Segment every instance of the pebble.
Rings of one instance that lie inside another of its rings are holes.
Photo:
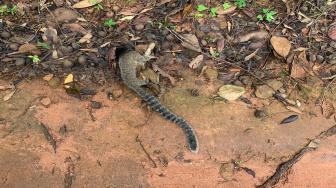
[[[321,55],[317,55],[317,60],[316,58],[317,62],[318,63],[322,63],[324,61],[324,57]]]
[[[6,39],[10,38],[11,34],[9,32],[5,31],[4,31],[0,33],[0,36],[5,39]]]
[[[102,37],[108,36],[106,35],[108,34],[104,31],[98,31],[98,35]]]
[[[115,5],[112,7],[112,10],[115,12],[119,12],[121,9],[119,6]]]
[[[204,71],[204,73],[205,77],[211,81],[213,81],[217,79],[218,77],[218,71],[216,69],[208,68]]]
[[[16,58],[15,63],[16,66],[21,66],[25,64],[25,59],[23,58]]]
[[[266,111],[264,110],[257,110],[259,109],[255,110],[254,115],[256,118],[261,118],[259,119],[267,117],[268,115]]]
[[[91,108],[94,109],[98,109],[102,108],[102,103],[100,102],[95,101],[91,101]]]
[[[120,89],[114,89],[110,92],[112,93],[112,97],[115,98],[119,98],[123,93],[124,92]]]
[[[84,55],[80,55],[78,58],[78,63],[82,65],[85,65],[87,62],[87,57]]]
[[[331,47],[336,49],[336,42],[332,41],[330,44]]]
[[[106,13],[106,17],[108,18],[112,18],[114,16],[114,12],[112,11],[110,11]]]
[[[57,88],[60,84],[61,82],[60,78],[54,77],[49,81],[48,80],[48,85],[53,88]]]
[[[69,68],[73,67],[74,63],[74,62],[69,60],[65,60],[63,62],[62,61],[63,67],[68,68]]]
[[[170,34],[169,33],[166,37],[167,40],[169,41],[173,41],[175,39],[174,35]]]
[[[135,25],[135,29],[138,31],[142,31],[144,28],[144,24],[140,23]]]
[[[207,41],[203,39],[202,38],[201,43],[204,47],[205,46],[207,45]]]
[[[271,88],[266,85],[260,85],[262,86],[257,86],[255,94],[258,98],[266,99],[272,97],[272,96],[274,92]],[[268,86],[269,85],[275,90],[279,90],[283,85],[283,83],[279,81],[275,80],[271,80],[273,81],[268,82]]]
[[[51,103],[51,99],[49,97],[45,97],[40,100],[40,101],[43,106],[48,107]]]
[[[17,51],[19,47],[19,45],[15,43],[11,43],[10,45],[9,43],[9,48],[14,51]]]
[[[309,53],[309,54],[308,58],[310,62],[315,62],[317,58],[315,54]]]
[[[79,49],[80,47],[81,46],[77,43],[75,42],[74,41],[71,45],[73,49]]]
[[[336,65],[336,59],[333,59],[329,61],[329,64]]]
[[[59,49],[62,53],[67,54],[71,53],[73,50],[74,49],[70,46],[61,46]]]

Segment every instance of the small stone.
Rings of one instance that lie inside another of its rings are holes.
[[[77,43],[75,42],[74,41],[71,45],[73,49],[79,49],[80,47],[81,46]]]
[[[211,81],[213,81],[217,79],[218,77],[218,71],[216,69],[208,68],[204,71],[204,73],[205,77]]]
[[[144,24],[140,23],[135,25],[135,29],[138,31],[142,31],[144,28]]]
[[[19,45],[15,43],[11,43],[10,45],[9,43],[9,48],[14,51],[17,51],[19,47]]]
[[[106,13],[106,17],[108,18],[112,18],[114,16],[114,12],[112,11],[110,11]]]
[[[43,78],[43,80],[48,81],[48,82],[52,79],[54,75],[52,74],[47,74],[49,75],[45,75]]]
[[[102,107],[102,103],[100,102],[95,101],[91,101],[91,108],[94,109],[100,109]]]
[[[51,103],[51,99],[47,97],[45,97],[40,100],[40,101],[43,106],[48,107]]]
[[[56,6],[59,7],[63,6],[64,4],[64,0],[53,0]]]
[[[119,6],[115,5],[112,7],[112,10],[115,12],[119,12],[121,9]]]
[[[82,65],[85,65],[87,62],[87,57],[84,55],[80,55],[78,58],[78,63]]]
[[[202,38],[201,43],[204,47],[205,46],[207,45],[207,41],[203,39]]]
[[[317,55],[317,63],[322,63],[324,61],[324,57],[321,55]]]
[[[67,54],[71,53],[73,50],[74,49],[70,46],[61,46],[59,49],[62,53]]]
[[[25,64],[25,59],[23,58],[16,58],[15,63],[16,66],[21,66]]]
[[[308,7],[304,6],[303,5],[300,9],[301,11],[306,12],[308,11]]]
[[[74,63],[73,61],[68,60],[64,60],[62,63],[65,68],[69,68],[73,67]]]
[[[11,34],[9,32],[5,31],[4,31],[0,33],[0,36],[5,39],[6,39],[10,38]]]
[[[257,109],[254,113],[255,117],[260,119],[263,118],[267,117],[268,115],[266,111],[264,110],[259,110]]]
[[[275,90],[279,90],[283,85],[283,83],[279,81],[275,80],[271,80],[273,81],[268,82],[268,85],[262,85],[257,87],[256,90],[255,95],[259,98],[266,99],[272,97],[274,92],[272,89],[273,88]],[[271,86],[272,88],[268,87]]]
[[[104,37],[108,34],[104,31],[98,31],[98,35],[102,37]]]
[[[308,58],[310,62],[315,62],[317,58],[315,54],[309,53],[309,54]]]
[[[57,88],[60,84],[61,82],[60,78],[54,77],[49,81],[48,80],[48,85],[53,88]]]
[[[174,35],[170,34],[169,33],[166,37],[167,40],[169,41],[173,41],[175,39]]]
[[[334,41],[333,40],[330,44],[331,47],[336,49],[336,42]]]
[[[336,65],[336,59],[333,59],[329,61],[329,64]]]
[[[124,92],[120,89],[114,89],[110,92],[112,93],[112,97],[115,98],[119,98],[123,93]]]

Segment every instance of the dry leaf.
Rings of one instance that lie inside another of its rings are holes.
[[[69,24],[64,24],[64,28],[65,27],[71,31],[73,32],[77,32],[85,35],[86,34],[89,32],[79,24],[77,23],[71,23]]]
[[[222,15],[234,13],[237,7],[238,6],[232,6],[229,8],[224,10],[222,6],[218,7],[217,8],[218,11],[217,12],[218,15]]]
[[[199,55],[193,59],[189,64],[189,67],[193,69],[195,69],[199,67],[203,61],[204,57],[203,55]]]
[[[182,38],[184,39],[182,43],[180,44],[183,46],[188,49],[198,52],[201,52],[201,48],[199,44],[198,38],[195,35],[191,34],[184,34],[180,36],[184,37]]]
[[[144,80],[148,80],[152,82],[152,83],[159,84],[160,79],[158,78],[160,78],[158,74],[151,69],[148,68],[146,69],[140,73],[141,75],[144,79]]]
[[[243,87],[232,85],[225,85],[221,87],[220,87],[218,92],[219,96],[230,101],[238,99],[241,96],[245,93],[245,89]]]
[[[90,39],[94,36],[90,33],[88,33],[82,37],[79,41],[79,43],[90,43],[91,42]]]
[[[252,32],[242,35],[238,36],[234,41],[236,43],[246,42],[252,40],[262,40],[268,38],[269,34],[268,32],[264,31],[254,31],[256,32]]]
[[[274,49],[277,53],[278,54],[283,57],[286,58],[289,53],[291,48],[291,44],[289,40],[286,38],[285,37],[273,36],[270,41]]]
[[[48,81],[50,81],[53,77],[55,75],[51,74],[47,74],[49,75],[45,75],[43,78],[43,80]]]
[[[14,94],[16,91],[17,90],[13,90],[13,91],[4,96],[3,99],[5,101],[7,101],[12,98]]]
[[[302,78],[306,77],[311,70],[311,68],[306,56],[306,52],[304,51],[302,51],[298,56],[294,57],[294,58],[291,65],[291,72],[290,76],[293,78]]]
[[[19,47],[18,51],[21,53],[31,53],[36,55],[40,55],[41,53],[37,46],[33,45],[35,44],[31,44],[27,43],[29,44],[24,44]]]
[[[334,26],[332,26],[329,28],[328,35],[332,40],[336,41],[336,25]]]
[[[74,80],[73,74],[69,74],[66,78],[65,77],[64,84],[72,83]]]
[[[161,69],[155,64],[152,64],[152,66],[153,70],[158,72],[158,73],[164,77],[168,78],[173,86],[175,86],[176,81],[175,80],[174,78],[167,73]]]
[[[224,48],[225,42],[224,38],[222,38],[218,40],[217,43],[217,50],[220,54],[222,52]]]
[[[83,0],[73,5],[72,8],[85,8],[93,6],[103,1],[101,0]]]

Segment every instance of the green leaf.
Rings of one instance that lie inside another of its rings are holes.
[[[118,24],[110,18],[110,19],[105,20],[104,25],[105,26],[110,27],[114,27]]]
[[[210,9],[210,12],[211,16],[215,17],[217,14],[217,8],[214,7]]]
[[[263,16],[259,14],[257,17],[257,18],[259,21],[263,21]]]
[[[204,16],[205,15],[201,13],[197,13],[193,15],[195,16],[193,17],[199,18]]]
[[[36,63],[40,62],[40,60],[39,56],[35,55],[30,55],[27,57],[31,58],[34,63]]]
[[[268,22],[272,22],[274,19],[274,15],[278,14],[277,13],[276,11],[271,11],[267,13],[266,14],[266,19]]]
[[[202,4],[197,6],[197,11],[201,12],[207,10],[208,8],[204,5]]]
[[[262,11],[264,14],[268,13],[270,10],[267,8],[263,8]]]
[[[246,7],[246,0],[235,0],[235,4],[239,7],[237,8],[242,8]]]
[[[223,5],[223,9],[226,10],[230,8],[231,6],[231,4],[227,2],[226,1]]]
[[[41,42],[39,42],[38,41],[37,46],[39,46],[45,49],[50,49],[50,48],[49,44]]]

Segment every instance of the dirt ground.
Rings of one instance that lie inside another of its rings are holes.
[[[16,92],[10,100],[0,103],[0,187],[171,187],[254,187],[260,185],[272,175],[279,164],[289,159],[299,150],[323,131],[335,125],[333,118],[328,120],[322,117],[319,108],[308,106],[299,120],[287,125],[278,125],[281,120],[291,114],[277,101],[266,106],[270,117],[261,120],[254,117],[254,111],[244,103],[239,101],[227,103],[210,99],[209,94],[217,87],[216,83],[198,86],[199,96],[191,96],[187,90],[195,86],[196,74],[187,71],[176,87],[168,90],[160,99],[166,106],[189,121],[197,133],[200,144],[199,154],[193,154],[188,151],[185,138],[181,130],[176,126],[147,109],[136,95],[118,83],[102,87],[92,99],[81,100],[68,96],[61,86],[53,90],[43,79],[24,81],[18,85]],[[331,136],[321,141],[319,149],[308,153],[290,170],[287,178],[277,185],[277,187],[335,187],[336,179],[336,136]],[[57,146],[55,152],[41,128],[41,122],[47,129]],[[116,89],[123,91],[121,97],[111,100],[107,98],[106,92]],[[90,100],[101,102],[103,106],[99,109],[90,109]],[[39,101],[47,96],[52,102],[45,106]],[[0,92],[1,99],[7,92]]]

